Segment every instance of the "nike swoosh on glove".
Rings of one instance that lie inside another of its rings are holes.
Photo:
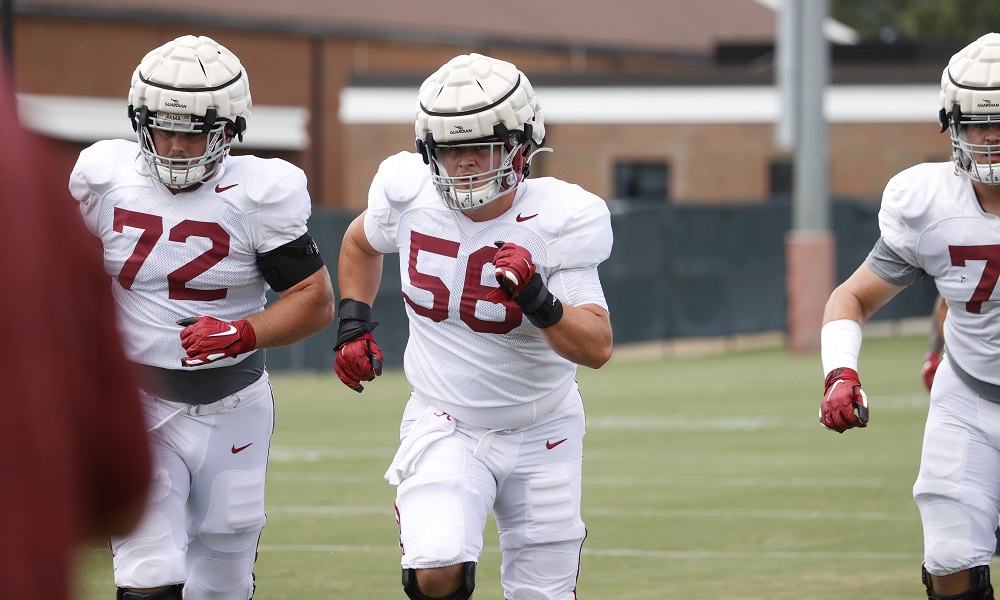
[[[253,350],[256,346],[256,337],[254,329],[247,320],[229,322],[206,316],[197,316],[179,320],[176,324],[186,326],[180,333],[181,344],[188,355],[180,360],[183,367],[198,366]]]
[[[502,303],[512,299],[529,283],[536,273],[536,267],[528,250],[513,243],[506,243],[498,241],[494,243],[499,248],[494,257],[495,274],[499,287],[487,294],[487,300],[496,303]]]
[[[830,371],[825,380],[825,390],[819,413],[819,420],[824,427],[840,433],[855,427],[866,427],[869,419],[869,412],[867,399],[859,381],[857,372],[849,368],[837,368]]]

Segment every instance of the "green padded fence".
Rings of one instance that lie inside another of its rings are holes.
[[[716,336],[786,330],[785,237],[791,226],[791,207],[786,203],[748,205],[643,207],[618,210],[611,216],[616,241],[611,257],[599,269],[611,311],[616,344],[674,338]],[[836,201],[832,203],[832,226],[837,242],[837,282],[844,281],[865,258],[878,237],[877,202]],[[389,365],[401,365],[408,329],[400,288],[398,255],[385,256],[382,287],[372,312],[380,323],[375,333]],[[291,370],[332,371],[332,348],[336,335],[336,325],[293,346],[267,350],[267,364],[270,371]],[[319,245],[333,276],[336,291],[336,265],[342,235],[355,215],[335,212],[316,212],[310,221],[310,230]],[[927,282],[912,286],[880,310],[875,319],[880,320],[929,315],[936,294],[932,284]]]

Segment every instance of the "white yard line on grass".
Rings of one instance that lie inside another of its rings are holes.
[[[844,477],[708,477],[701,476],[659,477],[632,477],[585,475],[583,481],[585,486],[638,487],[672,487],[676,486],[735,487],[742,488],[751,487],[810,488],[862,488],[881,489],[887,485],[887,480],[880,478]],[[370,483],[388,486],[380,474],[360,475],[351,475],[336,473],[299,472],[277,471],[270,469],[267,476],[269,480],[347,483]]]
[[[295,463],[299,462],[312,463],[328,460],[355,460],[359,458],[367,458],[384,459],[391,462],[394,449],[365,448],[361,449],[356,448],[318,447],[297,447],[278,445],[271,445],[269,451],[269,462],[274,463]]]
[[[611,508],[583,508],[584,516],[620,517],[646,517],[670,519],[706,518],[714,519],[719,518],[797,520],[839,520],[846,521],[859,520],[882,521],[919,521],[919,516],[914,508],[913,514],[881,512],[808,510],[754,509],[643,509],[626,510]]]
[[[622,549],[595,549],[583,548],[583,554],[593,556],[616,556],[661,559],[706,559],[710,560],[733,559],[840,560],[891,560],[906,561],[919,560],[922,556],[916,553],[864,552],[792,551],[677,551]],[[260,544],[260,551],[265,552],[347,553],[370,552],[375,553],[400,553],[397,545],[374,546],[328,545],[300,545]],[[486,548],[483,552],[492,554],[500,551],[494,548]]]
[[[886,484],[886,480],[879,478],[845,477],[840,478],[832,477],[626,477],[592,476],[585,475],[583,479],[584,485],[623,487],[633,487],[638,486],[647,487],[676,486],[680,484],[687,486],[726,487],[833,488],[883,488]]]
[[[714,519],[722,518],[791,520],[830,520],[845,521],[858,520],[881,521],[918,521],[919,517],[916,512],[912,514],[883,512],[847,511],[760,509],[624,509],[601,507],[583,508],[584,516],[615,517],[626,518],[635,517],[673,519],[706,518]],[[391,515],[393,511],[390,503],[383,507],[369,506],[276,505],[266,507],[268,515],[295,514],[339,516],[376,515]]]

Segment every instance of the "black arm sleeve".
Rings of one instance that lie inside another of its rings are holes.
[[[302,281],[320,269],[325,264],[317,246],[308,232],[297,239],[268,252],[258,254],[256,262],[265,280],[274,291],[282,292]]]

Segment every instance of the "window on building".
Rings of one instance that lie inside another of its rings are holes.
[[[793,180],[794,172],[793,163],[787,159],[779,159],[771,162],[770,167],[769,179],[770,183],[770,192],[772,201],[785,201],[790,200],[793,192]]]
[[[669,188],[669,165],[665,162],[642,162],[620,161],[615,163],[614,182],[616,199],[628,201],[637,201],[666,202],[670,199]]]

